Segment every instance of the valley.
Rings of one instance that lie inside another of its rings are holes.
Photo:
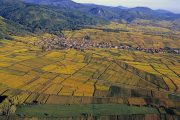
[[[31,104],[35,106],[38,104],[47,105],[51,104],[64,105],[73,105],[114,104],[122,104],[144,106],[151,105],[155,109],[161,109],[158,107],[162,106],[166,109],[172,109],[177,116],[178,114],[175,109],[179,107],[178,101],[174,98],[179,98],[180,87],[179,80],[179,55],[166,53],[157,53],[155,54],[123,49],[109,48],[92,48],[80,50],[76,50],[73,48],[58,50],[56,49],[42,52],[42,49],[37,46],[33,46],[32,43],[38,41],[38,37],[23,36],[25,37],[13,37],[19,41],[0,40],[1,45],[0,52],[1,50],[0,71],[1,84],[0,86],[1,96],[5,96],[12,102],[8,103],[12,108],[14,103],[18,105],[25,104]],[[24,108],[17,108],[17,110],[25,109],[29,110],[28,106]],[[3,104],[8,104],[6,103],[2,103],[2,110],[4,109]],[[46,34],[46,38],[51,35]],[[94,114],[90,112],[85,114]],[[19,111],[17,114],[21,115]],[[108,115],[107,113],[101,115]],[[156,102],[157,99],[160,102]],[[80,113],[75,113],[76,115]],[[148,102],[153,101],[155,102]]]
[[[79,120],[167,120],[179,120],[180,116],[180,33],[180,14],[176,14],[168,11],[160,10],[155,10],[144,7],[126,8],[128,7],[114,7],[91,4],[83,4],[74,2],[70,0],[0,0],[0,119],[5,120],[42,120],[46,119]]]

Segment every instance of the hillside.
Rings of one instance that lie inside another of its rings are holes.
[[[171,22],[173,21],[174,24],[170,26],[166,26],[166,27],[177,30],[179,29],[178,24],[178,20],[180,17],[180,15],[169,12],[163,12],[159,10],[152,10],[148,8],[141,7],[133,8],[127,8],[125,9],[121,7],[111,7],[95,5],[85,4],[79,4],[74,2],[70,0],[33,0],[19,0],[15,1],[9,0],[0,0],[0,15],[6,19],[14,22],[20,24],[26,28],[31,32],[48,32],[56,34],[61,34],[60,30],[69,29],[79,29],[91,25],[106,24],[112,21],[124,23],[132,23],[133,21],[137,21],[137,19],[141,19],[148,20],[153,23],[164,21]]]
[[[17,23],[20,24],[29,29],[29,31],[34,32],[44,31],[51,32],[58,34],[59,34],[59,31],[63,29],[79,29],[77,28],[82,27],[85,25],[94,25],[100,22],[102,20],[94,18],[89,15],[87,15],[78,11],[69,10],[65,9],[57,9],[53,7],[46,6],[42,6],[36,5],[26,4],[22,2],[18,1],[15,2],[11,0],[0,0],[0,16]]]
[[[89,28],[79,30],[71,31],[63,31],[65,37],[70,40],[71,39],[75,40],[79,42],[83,42],[84,38],[87,36],[88,36],[91,42],[98,43],[111,43],[117,46],[122,45],[126,45],[134,47],[151,48],[162,48],[166,47],[179,48],[180,44],[180,32],[178,31],[172,31],[171,29],[160,27],[154,26],[150,24],[146,25],[134,24],[136,23],[128,24],[121,24],[113,22],[111,24],[102,26],[97,26]]]
[[[7,32],[8,31],[7,28],[6,23],[4,22],[2,17],[0,17],[0,39],[9,39],[10,37]]]
[[[0,18],[0,39],[12,39],[11,35],[18,35],[31,34],[31,33],[27,31],[24,27],[19,24],[13,22],[5,19],[1,17]]]
[[[1,31],[2,37],[0,38],[7,38],[9,34],[16,35],[18,33],[22,33],[31,32],[40,34],[44,32],[47,32],[66,37],[66,38],[71,39],[76,39],[81,42],[85,36],[89,36],[93,42],[111,42],[116,45],[129,45],[134,47],[151,48],[162,48],[166,47],[177,48],[179,47],[179,15],[170,12],[159,10],[152,10],[148,8],[139,7],[135,8],[110,7],[104,6],[95,5],[87,4],[79,4],[74,2],[70,0],[59,0],[61,1],[53,0],[54,1],[47,0],[43,1],[39,0],[38,1],[30,0],[26,1],[22,0],[20,1],[12,2],[12,0],[0,0],[0,14],[6,21],[6,28],[3,23]],[[133,20],[128,21],[129,17]],[[114,23],[111,21],[116,21]]]
[[[89,4],[79,4],[74,2],[70,0],[21,0],[27,3],[29,3],[41,5],[47,5],[54,6],[58,8],[65,8],[77,10],[84,12],[84,13],[93,15],[93,16],[102,18],[106,20],[119,20],[117,21],[126,20],[124,21],[130,22],[138,18],[140,19],[153,20],[174,20],[180,18],[180,15],[176,14],[163,10],[153,10],[149,8],[143,7],[130,8],[120,7],[113,7],[97,5]]]

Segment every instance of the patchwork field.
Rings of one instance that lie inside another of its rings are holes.
[[[0,40],[0,94],[14,102],[18,105],[25,104],[52,104],[64,105],[103,104],[123,104],[135,106],[145,106],[149,105],[154,106],[163,106],[167,108],[173,108],[174,112],[179,106],[180,80],[179,76],[180,72],[180,62],[179,64],[180,57],[179,55],[165,54],[161,53],[157,54],[151,54],[135,51],[112,49],[106,49],[94,48],[82,51],[78,51],[73,49],[59,50],[55,50],[44,52],[39,48],[29,44],[31,41],[25,43],[21,41],[12,41]],[[26,114],[25,112],[31,109],[35,109],[28,106],[23,107],[17,108],[17,114]],[[97,110],[97,113],[102,112],[104,108]],[[1,109],[6,103],[2,103]],[[64,113],[65,116],[71,113]],[[76,115],[81,113],[72,113]],[[105,111],[105,116],[108,111]],[[41,115],[43,113],[36,113]],[[177,111],[175,114],[179,114]]]
[[[94,3],[90,4],[79,3],[75,0],[0,0],[0,120],[100,120],[180,120],[180,15],[176,9],[178,4],[177,0],[166,6],[160,4],[160,0],[154,0],[150,6],[144,6],[148,0],[144,0],[141,6],[132,7],[122,6],[106,6],[104,3],[96,5],[98,0],[94,0]],[[155,4],[157,10],[150,8]],[[124,3],[131,4],[124,0]],[[137,3],[133,0],[133,4]]]

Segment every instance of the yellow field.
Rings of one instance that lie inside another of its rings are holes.
[[[142,52],[135,51],[131,51],[112,49],[103,49],[97,48],[88,50],[84,50],[84,52],[73,50],[75,49],[61,50],[54,50],[46,52],[42,52],[41,50],[36,47],[31,46],[31,51],[28,44],[17,41],[5,41],[1,40],[0,43],[3,44],[0,48],[0,86],[2,85],[5,87],[0,87],[0,91],[3,92],[7,89],[5,88],[22,91],[19,93],[20,101],[23,102],[27,101],[32,101],[31,98],[35,99],[36,94],[42,94],[44,95],[36,99],[45,102],[49,95],[66,96],[93,96],[97,91],[101,91],[108,92],[112,85],[132,87],[134,88],[159,89],[168,90],[172,92],[180,92],[180,78],[179,80],[180,67],[179,60],[180,58],[177,54],[172,57],[168,54],[150,54]],[[24,39],[16,37],[16,39],[19,39],[23,41],[27,41]],[[8,92],[5,94],[13,96],[11,93]],[[36,38],[32,38],[32,42],[36,40]],[[88,32],[93,32],[92,30],[88,30]],[[24,92],[28,92],[28,94],[22,93]]]
[[[129,24],[124,24],[116,23],[112,22],[111,24],[103,26],[96,27],[91,29],[84,29],[72,31],[65,31],[63,32],[66,38],[70,39],[74,39],[80,41],[86,36],[89,36],[93,42],[97,43],[100,42],[111,42],[115,44],[118,44],[131,45],[134,47],[151,48],[160,48],[167,47],[178,48],[180,45],[180,37],[179,39],[180,34],[179,31],[173,31],[173,32],[169,29],[160,27],[148,26],[133,25]],[[104,31],[107,29],[114,30],[118,30],[114,32],[112,31]],[[165,35],[163,34],[166,33]],[[172,37],[173,35],[173,39]]]

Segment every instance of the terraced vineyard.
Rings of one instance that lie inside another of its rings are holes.
[[[150,105],[157,109],[161,106],[166,113],[170,108],[175,115],[179,115],[178,108],[180,108],[179,99],[180,101],[180,80],[179,76],[180,72],[180,62],[179,64],[180,57],[179,55],[165,54],[148,54],[143,52],[113,49],[106,49],[94,48],[82,51],[78,51],[73,49],[59,50],[54,50],[46,52],[42,52],[40,48],[33,46],[32,42],[38,38],[33,38],[32,40],[24,42],[22,39],[18,38],[19,41],[10,41],[0,40],[0,92],[1,96],[4,96],[13,101],[15,101],[19,104],[34,104],[38,103],[43,104],[57,104],[61,105],[74,104],[127,104],[135,106],[145,106]]]

